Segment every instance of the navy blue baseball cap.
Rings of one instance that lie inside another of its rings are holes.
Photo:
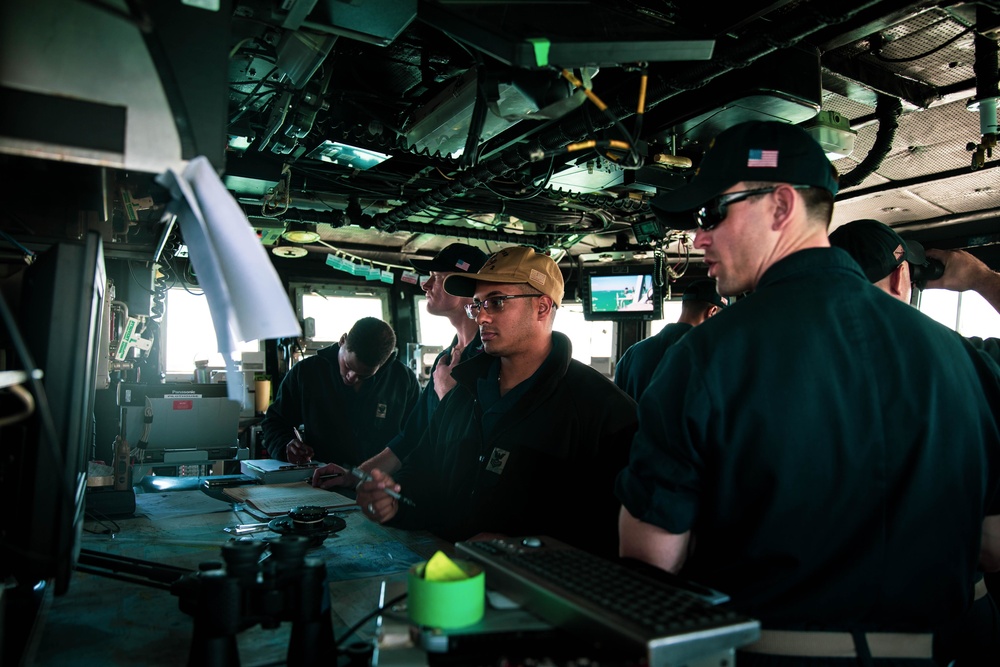
[[[409,262],[419,273],[428,274],[433,271],[438,272],[473,273],[480,270],[485,263],[489,256],[483,251],[473,246],[462,243],[453,243],[440,250],[433,259],[410,259]]]
[[[927,261],[923,246],[916,241],[903,239],[892,228],[874,219],[861,219],[844,224],[829,234],[829,240],[832,246],[846,250],[859,265],[870,282],[875,283],[889,275],[904,261],[923,266]]]
[[[682,301],[693,300],[701,301],[724,309],[729,303],[728,299],[718,294],[716,283],[715,279],[697,279],[688,285],[683,294]]]
[[[675,229],[690,229],[696,226],[692,217],[677,215],[698,209],[729,188],[740,182],[773,182],[822,188],[834,195],[838,192],[837,173],[819,143],[802,128],[788,123],[776,121],[748,121],[728,128],[713,139],[700,164],[694,177],[686,186],[659,194],[650,201],[651,209],[666,224]]]

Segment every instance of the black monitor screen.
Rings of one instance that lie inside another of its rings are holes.
[[[0,538],[0,574],[29,586],[36,581],[54,580],[56,595],[65,592],[79,553],[87,469],[93,443],[93,412],[100,342],[101,316],[106,284],[102,238],[92,231],[82,243],[58,243],[42,253],[24,272],[20,295],[20,308],[7,308],[5,335],[0,337],[11,364],[37,379],[23,383],[34,397],[34,407],[0,427],[3,456],[0,462],[0,497],[8,511]]]

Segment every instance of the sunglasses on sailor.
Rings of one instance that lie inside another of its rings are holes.
[[[780,185],[754,189],[723,194],[716,197],[694,212],[694,220],[699,229],[703,231],[710,231],[723,222],[727,215],[729,206],[757,195],[767,194],[776,191]],[[807,189],[812,186],[804,185],[792,185],[791,187],[798,190]]]
[[[474,321],[483,309],[488,313],[496,314],[502,312],[504,308],[505,301],[509,299],[528,298],[543,296],[540,294],[519,294],[515,295],[502,295],[492,296],[480,301],[474,299],[472,303],[464,305],[467,316]]]

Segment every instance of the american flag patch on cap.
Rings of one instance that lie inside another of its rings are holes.
[[[458,260],[455,265],[458,268],[463,271],[468,271],[471,265],[467,262],[462,260]]]
[[[778,150],[772,150],[750,149],[748,155],[747,168],[763,167],[778,167]]]

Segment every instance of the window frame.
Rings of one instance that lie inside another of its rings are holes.
[[[381,318],[392,325],[390,306],[391,290],[389,286],[373,285],[363,285],[347,283],[328,283],[294,282],[289,285],[297,318],[302,322],[305,318],[303,300],[304,296],[313,294],[326,298],[378,298],[381,306]],[[316,338],[305,340],[305,354],[310,355],[321,349],[339,341],[339,336],[347,331],[346,329],[333,340],[324,340]]]
[[[207,307],[207,297],[202,286],[178,279],[168,287],[164,296],[164,307],[163,314],[160,324],[160,367],[167,382],[179,382],[194,381],[195,377],[194,359],[190,371],[183,371],[168,368],[169,333],[171,325],[171,311],[169,303],[169,293],[183,291],[194,297],[203,298]],[[209,312],[208,327],[212,340],[212,347],[217,350],[211,355],[221,355],[217,348],[215,327]],[[209,363],[207,367],[209,371],[226,371],[225,360],[221,358],[222,364]],[[263,351],[262,341],[256,340],[254,349],[240,350],[239,346],[244,344],[237,341],[237,351]]]

